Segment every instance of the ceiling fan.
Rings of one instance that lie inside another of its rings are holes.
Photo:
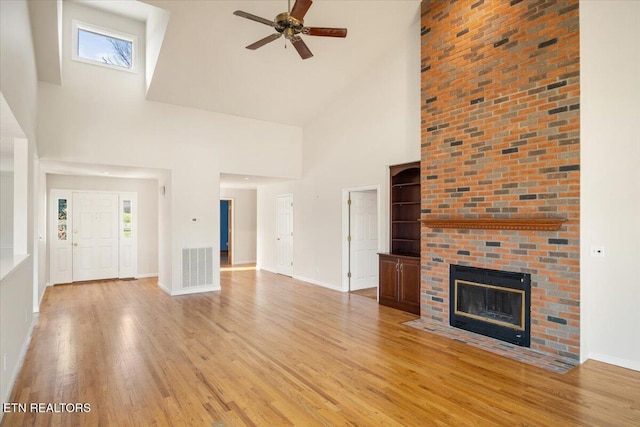
[[[235,11],[234,15],[248,19],[273,27],[277,32],[245,47],[251,50],[255,50],[279,38],[284,35],[286,39],[290,41],[302,59],[307,59],[314,56],[299,34],[313,36],[338,37],[344,38],[347,34],[347,29],[343,28],[311,27],[305,27],[303,18],[312,4],[312,0],[296,0],[291,9],[291,0],[288,0],[288,12],[284,12],[277,15],[273,21],[239,10]]]

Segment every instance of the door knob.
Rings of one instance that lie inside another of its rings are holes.
[[[74,241],[73,246],[78,246],[78,243],[75,243]]]

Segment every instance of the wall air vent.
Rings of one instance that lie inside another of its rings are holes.
[[[182,289],[213,285],[213,247],[207,247],[205,248],[184,248],[182,251]]]

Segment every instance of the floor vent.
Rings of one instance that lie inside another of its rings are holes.
[[[213,248],[208,247],[206,248],[184,248],[182,251],[182,288],[189,288],[213,285]]]

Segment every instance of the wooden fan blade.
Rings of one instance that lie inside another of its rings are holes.
[[[313,56],[312,52],[309,49],[303,40],[299,36],[295,36],[290,39],[290,40],[292,44],[299,54],[302,59],[307,59]]]
[[[246,49],[255,50],[271,42],[276,40],[282,36],[282,34],[280,33],[274,33],[254,43],[247,46],[246,45]]]
[[[305,15],[312,4],[312,0],[296,0],[296,1],[289,15],[299,21],[302,21]]]
[[[270,20],[254,15],[244,11],[236,10],[233,14],[244,18],[270,26],[275,27],[276,23]]]
[[[312,36],[338,37],[343,38],[347,36],[347,28],[337,28],[315,27],[306,27],[303,29],[303,33]]]

